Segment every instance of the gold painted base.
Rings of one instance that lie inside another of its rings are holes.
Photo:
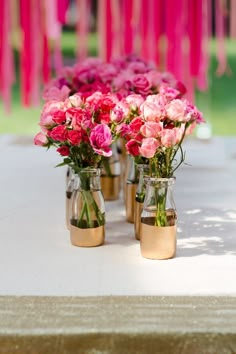
[[[140,233],[140,243],[141,253],[144,258],[160,260],[165,259],[173,258],[176,253],[176,237],[177,227],[176,225],[172,226],[161,227],[149,225],[145,224],[141,222]]]
[[[134,223],[134,213],[135,197],[136,193],[137,185],[136,183],[130,183],[132,184],[126,183],[126,196],[125,200],[126,212],[126,221],[132,223]]]
[[[106,176],[101,176],[100,180],[101,182],[101,187],[104,199],[105,200],[115,200],[119,199],[119,196],[121,184],[121,178],[118,174],[118,176],[114,176],[110,177]]]
[[[138,240],[140,240],[140,236],[141,222],[141,214],[143,207],[143,203],[140,203],[135,200],[134,211],[134,224],[135,238]]]
[[[105,225],[93,228],[87,228],[85,229],[79,228],[70,224],[70,237],[72,245],[80,247],[94,247],[99,246],[103,244],[105,239]]]

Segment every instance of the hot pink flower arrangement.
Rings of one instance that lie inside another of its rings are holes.
[[[172,177],[177,168],[183,163],[185,155],[182,149],[182,144],[185,137],[191,133],[196,125],[204,122],[202,115],[194,105],[184,99],[180,99],[177,89],[169,87],[164,84],[159,87],[160,94],[148,95],[145,99],[140,95],[131,95],[124,98],[119,102],[115,106],[112,110],[111,116],[114,121],[119,120],[119,125],[117,129],[122,137],[126,139],[126,148],[128,153],[135,158],[136,162],[147,162],[150,167],[150,174],[155,177],[166,178]]]
[[[64,159],[60,165],[66,164],[72,167],[76,173],[83,168],[90,166],[98,167],[103,157],[110,157],[112,153],[111,143],[117,138],[116,129],[116,123],[111,120],[110,112],[118,102],[118,98],[113,94],[105,94],[100,92],[96,92],[83,100],[80,95],[75,95],[71,96],[64,101],[53,101],[45,103],[40,119],[41,132],[36,135],[34,139],[35,144],[49,148],[53,146]]]

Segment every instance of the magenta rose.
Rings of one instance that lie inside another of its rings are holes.
[[[160,143],[157,139],[153,138],[145,138],[142,140],[142,144],[139,150],[141,155],[144,157],[148,158],[152,158],[155,154],[157,149],[160,145]]]
[[[75,130],[69,130],[68,133],[67,139],[69,143],[71,143],[73,145],[79,145],[81,141],[82,137],[81,131]]]
[[[139,148],[140,146],[136,140],[132,139],[128,141],[125,146],[126,146],[127,151],[130,155],[134,156],[138,156],[140,155]]]
[[[34,137],[34,144],[40,146],[46,146],[48,142],[48,140],[45,134],[44,134],[40,132]]]
[[[65,126],[59,125],[61,126],[57,126],[52,129],[49,133],[49,137],[56,141],[58,141],[62,142],[66,140],[67,138],[67,131]]]
[[[106,157],[110,157],[112,154],[112,150],[110,146],[112,142],[112,135],[110,130],[108,126],[103,124],[99,124],[93,128],[90,133],[90,137],[89,139],[92,147],[94,151],[98,154]]]
[[[56,150],[56,151],[60,153],[61,156],[69,156],[70,152],[70,150],[68,146],[62,146],[60,147]]]

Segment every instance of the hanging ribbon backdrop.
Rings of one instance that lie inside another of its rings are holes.
[[[236,9],[235,0],[228,1],[222,0],[97,0],[97,8],[98,56],[107,61],[119,56],[135,53],[144,59],[153,61],[160,70],[168,70],[187,86],[189,98],[194,99],[194,89],[206,90],[208,86],[207,79],[209,60],[209,39],[212,34],[212,14],[215,14],[215,32],[217,40],[217,53],[218,65],[217,74],[221,75],[229,71],[226,55],[224,40],[226,33],[225,20],[229,20],[229,35],[236,38]],[[70,0],[1,0],[0,11],[0,94],[7,111],[10,107],[12,86],[15,76],[15,69],[13,59],[13,49],[19,50],[20,82],[22,102],[24,106],[38,105],[40,101],[40,94],[42,85],[46,84],[53,75],[59,73],[63,65],[63,60],[61,52],[61,37],[62,27],[66,22],[66,15],[70,4]],[[75,28],[77,35],[75,46],[78,61],[88,56],[88,38],[92,8],[92,0],[74,0],[77,15]]]

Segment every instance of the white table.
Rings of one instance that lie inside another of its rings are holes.
[[[69,233],[65,226],[65,168],[53,168],[60,160],[55,151],[33,146],[30,139],[5,137],[0,140],[1,156],[0,193],[1,198],[0,221],[1,238],[0,257],[1,261],[0,274],[0,295],[30,295],[83,296],[118,295],[236,295],[236,154],[236,145],[231,153],[227,147],[227,141],[222,138],[215,138],[210,142],[188,141],[186,145],[187,162],[193,166],[182,166],[177,174],[175,197],[178,213],[178,231],[177,254],[175,258],[164,261],[154,261],[143,258],[140,253],[139,242],[134,239],[133,225],[126,222],[123,200],[106,202],[107,217],[106,234],[106,242],[104,246],[89,249],[75,247],[70,244]]]

